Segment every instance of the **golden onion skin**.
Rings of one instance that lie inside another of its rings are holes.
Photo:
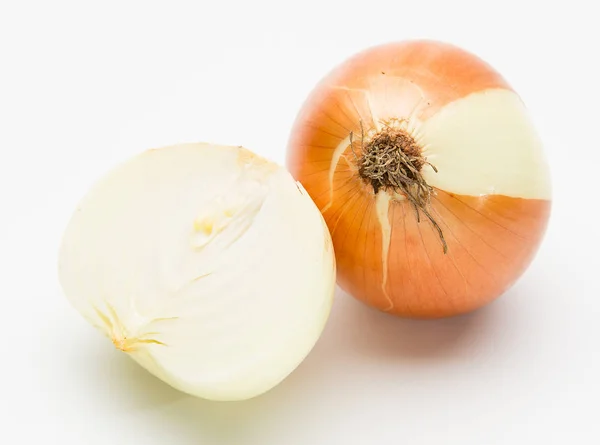
[[[437,318],[458,315],[478,309],[502,295],[528,268],[542,241],[551,211],[551,191],[550,176],[541,142],[520,98],[503,77],[480,58],[452,45],[433,41],[406,41],[377,46],[357,54],[334,69],[316,86],[303,105],[292,128],[287,151],[287,167],[302,184],[322,212],[331,233],[336,255],[338,284],[352,296],[375,308],[398,316],[414,318]],[[423,167],[423,176],[434,191],[428,210],[443,233],[447,249],[445,253],[439,233],[433,223],[421,213],[418,221],[414,205],[396,190],[376,190],[358,171],[358,160],[370,136],[383,128],[389,122],[399,122],[421,147],[423,156],[437,168]]]

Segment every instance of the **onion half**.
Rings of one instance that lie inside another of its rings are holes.
[[[519,96],[499,73],[479,58],[455,46],[436,41],[407,41],[376,46],[353,56],[329,73],[313,90],[298,115],[289,139],[287,167],[313,198],[328,223],[335,249],[340,287],[366,304],[401,317],[436,318],[466,313],[488,304],[508,289],[526,270],[542,241],[551,208],[551,184],[542,144]]]
[[[106,334],[118,349],[125,352],[146,369],[175,388],[193,395],[214,400],[239,400],[254,397],[276,386],[294,370],[307,355],[320,336],[330,312],[335,284],[335,260],[330,236],[322,216],[309,196],[285,169],[242,148],[204,144],[183,144],[144,152],[115,169],[93,187],[78,206],[64,234],[59,261],[60,282],[69,301],[88,321]]]

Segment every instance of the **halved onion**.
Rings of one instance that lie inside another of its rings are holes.
[[[311,199],[285,169],[243,148],[203,144],[183,144],[144,152],[116,168],[92,188],[77,208],[65,232],[59,259],[60,280],[67,298],[84,317],[106,334],[118,349],[124,351],[149,371],[177,389],[196,396],[217,400],[239,400],[254,397],[274,387],[290,374],[308,354],[322,332],[330,311],[335,283],[335,261],[329,233],[321,215]]]
[[[481,59],[455,46],[435,41],[407,41],[378,46],[359,53],[337,67],[317,85],[301,109],[289,139],[287,167],[304,186],[324,215],[334,241],[340,286],[366,304],[399,316],[426,318],[444,317],[473,311],[500,296],[520,277],[533,259],[543,237],[551,209],[551,183],[543,148],[521,99],[502,76]]]

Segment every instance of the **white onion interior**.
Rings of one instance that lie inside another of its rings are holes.
[[[285,169],[254,155],[244,148],[197,144],[184,144],[145,152],[119,166],[96,185],[80,203],[65,232],[59,260],[60,279],[65,293],[75,308],[152,373],[178,389],[197,396],[217,400],[239,400],[256,396],[276,386],[300,364],[319,338],[329,314],[335,282],[335,261],[329,233],[315,204]]]
[[[474,196],[494,194],[527,199],[549,199],[551,195],[550,176],[542,144],[526,108],[517,94],[507,89],[491,89],[471,94],[447,105],[420,126],[419,131],[425,148],[424,155],[439,170],[435,172],[427,165],[422,171],[428,184],[442,190],[454,193]]]

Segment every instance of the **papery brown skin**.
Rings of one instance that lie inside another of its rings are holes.
[[[395,315],[414,318],[441,318],[466,313],[486,305],[504,293],[525,271],[535,256],[544,235],[551,209],[550,179],[540,143],[517,95],[503,77],[481,59],[457,47],[434,41],[408,41],[379,46],[359,53],[336,68],[319,83],[303,105],[292,130],[288,147],[287,167],[303,185],[321,210],[331,232],[336,254],[339,285],[351,295],[371,306]],[[418,223],[415,210],[409,202],[383,191],[387,196],[376,197],[372,186],[358,176],[355,157],[361,146],[361,135],[388,119],[405,119],[432,164],[440,163],[437,174],[430,171],[427,176],[437,192],[431,203],[431,213],[443,231],[448,250],[444,255],[438,232],[422,213]],[[351,131],[354,137],[352,149],[347,141]]]

